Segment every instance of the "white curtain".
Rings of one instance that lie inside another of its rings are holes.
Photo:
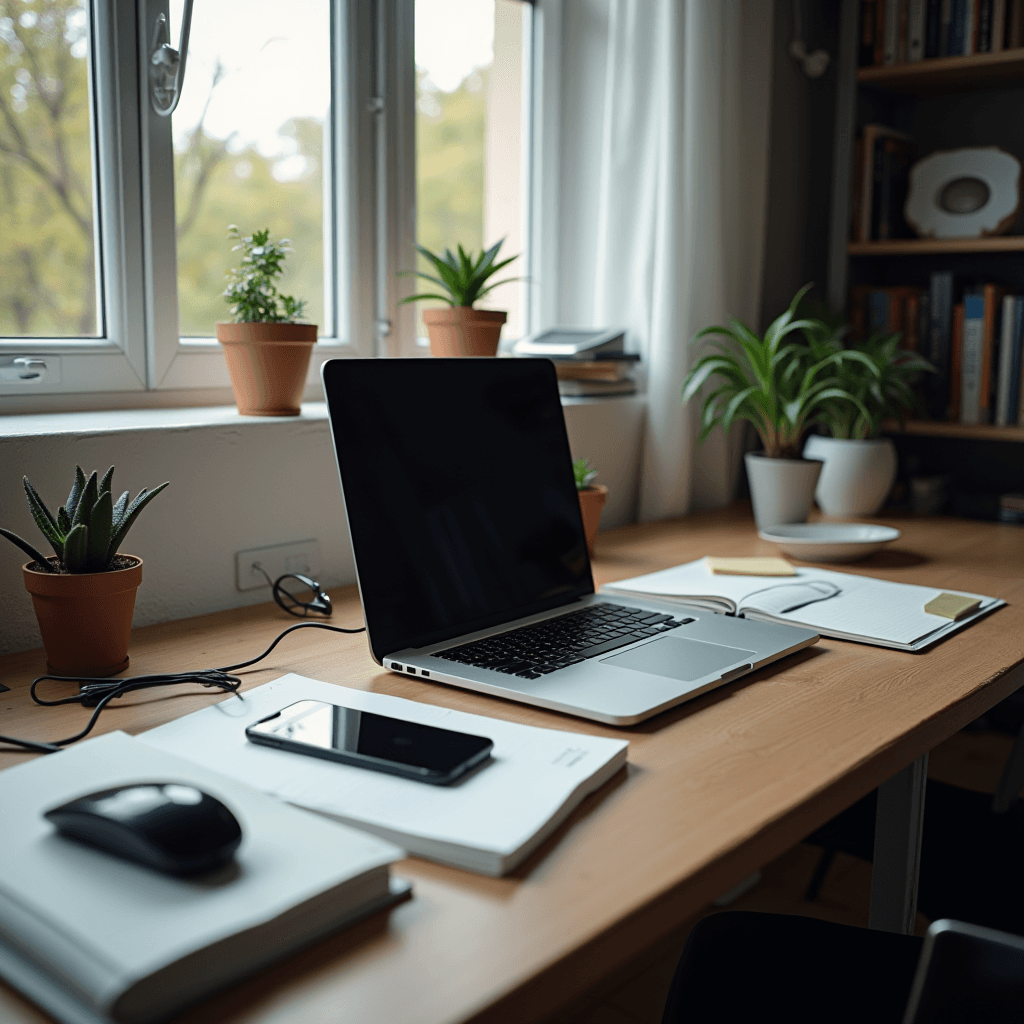
[[[773,0],[567,0],[564,6],[559,213],[563,241],[558,255],[562,322],[628,327],[629,347],[641,353],[646,373],[648,416],[640,463],[639,519],[651,520],[727,503],[733,495],[739,463],[739,431],[729,440],[718,431],[700,446],[697,403],[684,410],[680,402],[681,383],[694,358],[690,341],[699,329],[735,316],[758,327],[764,244],[773,17]]]

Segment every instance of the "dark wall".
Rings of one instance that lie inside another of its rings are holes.
[[[816,282],[818,296],[824,301],[826,281],[836,94],[836,69],[840,0],[802,0],[804,40],[810,52],[823,47],[832,57],[825,75],[814,80],[805,76],[801,64],[788,54],[794,31],[793,0],[775,0],[767,223],[762,298],[762,327],[787,307],[795,292],[806,282]]]

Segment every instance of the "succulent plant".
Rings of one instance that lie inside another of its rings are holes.
[[[114,467],[110,468],[99,481],[95,470],[87,479],[81,467],[76,466],[75,480],[66,502],[53,516],[28,479],[22,478],[32,517],[54,552],[67,573],[76,574],[103,572],[109,568],[123,540],[143,508],[167,486],[167,481],[150,491],[144,488],[129,505],[129,491],[124,492],[116,502],[112,500],[111,485]],[[0,534],[18,546],[37,563],[41,571],[58,572],[50,560],[26,541],[6,529],[0,528]]]
[[[519,257],[515,256],[494,262],[505,239],[501,239],[487,250],[476,255],[471,250],[468,254],[461,245],[457,246],[457,256],[446,248],[443,254],[435,254],[422,245],[416,245],[417,250],[434,268],[437,276],[421,271],[402,272],[401,276],[414,275],[425,279],[440,287],[444,294],[433,292],[415,294],[402,299],[403,303],[434,299],[446,302],[451,306],[471,307],[496,287],[520,279],[510,278],[488,285],[489,279],[498,271]]]
[[[598,471],[591,468],[587,459],[578,459],[573,461],[573,468],[576,486],[577,490],[582,490],[589,486],[592,480],[598,475]]]

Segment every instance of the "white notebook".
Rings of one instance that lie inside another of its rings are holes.
[[[777,578],[712,574],[703,558],[669,569],[605,585],[601,592],[650,596],[724,614],[806,627],[826,636],[909,651],[920,651],[1006,603],[1000,599],[959,591],[897,583],[811,567],[796,567],[796,577]],[[980,599],[978,610],[957,621],[925,612],[924,605],[944,592]]]
[[[389,865],[403,855],[394,845],[283,804],[242,783],[156,749],[122,733],[111,733],[0,772],[0,975],[59,1020],[72,1024],[149,1024],[170,1017],[194,1001],[394,901],[409,885],[389,880]],[[238,818],[244,833],[234,864],[210,875],[187,879],[173,877],[60,836],[42,813],[73,798],[128,782],[176,781],[191,784],[221,799]]]
[[[382,694],[347,688],[291,674],[243,693],[244,701],[228,699],[140,735],[141,741],[235,777],[287,801],[381,836],[423,857],[496,877],[510,871],[541,843],[587,795],[598,788],[625,764],[628,745],[626,741],[526,726]],[[312,699],[490,738],[494,744],[491,760],[452,786],[437,786],[318,758],[253,744],[244,737],[246,726],[297,701]]]

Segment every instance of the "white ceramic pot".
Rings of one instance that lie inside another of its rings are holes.
[[[805,522],[813,499],[817,481],[822,469],[822,462],[815,459],[790,459],[770,458],[760,453],[746,453],[745,461],[755,519],[759,529],[781,524]]]
[[[874,514],[881,508],[895,480],[897,465],[895,450],[891,439],[847,440],[811,435],[804,448],[804,457],[822,460],[824,464],[815,492],[815,499],[823,514],[832,517],[853,517]]]

